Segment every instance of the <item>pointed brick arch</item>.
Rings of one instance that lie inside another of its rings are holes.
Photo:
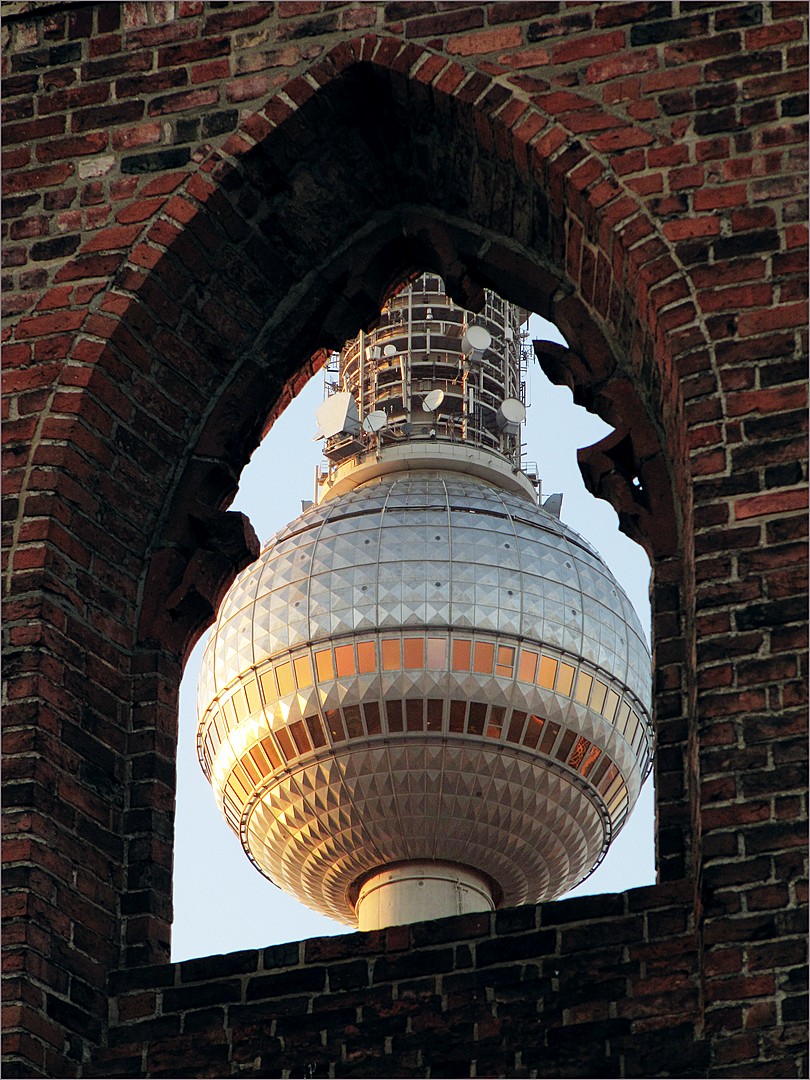
[[[582,453],[591,490],[616,502],[623,524],[663,569],[668,597],[678,582],[677,629],[666,634],[671,669],[683,664],[684,600],[678,542],[688,496],[679,405],[667,321],[681,278],[668,245],[635,195],[611,171],[611,148],[637,145],[646,137],[627,124],[573,137],[552,113],[526,100],[505,97],[498,81],[398,39],[368,35],[343,42],[308,71],[285,84],[228,139],[189,165],[138,185],[111,227],[98,231],[61,268],[38,310],[16,326],[20,343],[49,342],[58,320],[66,354],[38,418],[23,498],[33,498],[41,459],[58,478],[50,500],[70,504],[72,531],[87,544],[109,537],[92,568],[110,587],[101,589],[88,573],[76,581],[75,598],[91,628],[74,629],[126,677],[117,686],[129,772],[137,776],[114,813],[124,823],[124,953],[127,963],[156,962],[167,955],[170,920],[171,806],[165,773],[172,759],[180,665],[236,572],[258,553],[256,539],[244,516],[227,512],[240,471],[268,424],[332,348],[375,319],[385,292],[406,273],[428,267],[440,272],[459,301],[476,308],[487,286],[558,323],[572,348],[537,347],[546,371],[616,427],[621,454],[604,444]],[[685,873],[690,823],[680,821],[671,831],[661,863],[665,877]],[[45,576],[61,574],[58,545],[46,543]],[[681,673],[679,717],[686,713],[688,676]],[[77,493],[71,477],[79,473],[96,491]],[[670,283],[661,291],[643,284],[658,275]],[[362,124],[356,114],[373,102],[373,115]],[[643,500],[631,482],[645,476]]]

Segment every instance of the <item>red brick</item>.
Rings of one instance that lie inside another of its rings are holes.
[[[453,94],[464,80],[465,76],[465,72],[463,68],[454,63],[452,65],[444,69],[440,77],[433,84],[437,90],[448,95]]]
[[[4,172],[25,167],[31,162],[32,150],[31,146],[20,146],[13,150],[7,150],[2,152],[2,168]]]
[[[82,253],[87,253],[101,251],[111,251],[129,247],[142,230],[138,224],[127,226],[116,226],[100,231],[82,246]]]
[[[5,194],[9,194],[32,191],[38,188],[47,188],[62,184],[75,172],[74,166],[70,163],[63,163],[47,167],[24,171],[3,178],[3,190]]]
[[[755,27],[745,30],[745,44],[747,49],[756,50],[775,44],[793,41],[800,41],[804,31],[804,25],[801,19]]]
[[[499,62],[514,69],[522,69],[545,66],[550,62],[550,56],[548,50],[544,47],[537,46],[499,56]]]
[[[521,44],[523,39],[523,33],[519,26],[493,29],[465,35],[458,35],[448,39],[447,52],[452,55],[468,56],[488,53],[500,50],[512,48]]]
[[[142,146],[159,144],[162,140],[162,130],[159,122],[141,124],[135,127],[119,129],[114,129],[112,133],[112,146],[114,150],[129,149]]]
[[[745,1001],[773,994],[775,988],[774,977],[769,974],[764,975],[753,975],[711,980],[706,987],[706,996],[708,1001],[729,1000],[741,1000]]]
[[[371,5],[363,4],[363,5],[355,7],[341,13],[341,30],[351,30],[375,25],[376,19],[376,12]]]
[[[86,134],[80,137],[49,141],[38,145],[36,151],[37,159],[43,162],[94,154],[106,148],[109,138],[107,132],[99,132]]]
[[[694,209],[698,211],[718,209],[732,207],[743,206],[747,204],[749,200],[748,193],[745,185],[737,185],[720,188],[712,188],[704,187],[694,192],[693,200]]]
[[[694,217],[675,221],[666,222],[663,227],[663,231],[670,240],[680,240],[718,235],[720,231],[719,219],[712,217]]]
[[[653,48],[615,56],[608,59],[596,61],[589,66],[585,74],[585,83],[599,83],[616,78],[654,69],[657,63],[657,53]]]
[[[770,304],[773,290],[771,284],[761,284],[757,285],[747,285],[736,288],[717,289],[705,292],[701,298],[701,306],[704,311],[731,311],[743,308],[757,307]]]
[[[71,115],[71,131],[77,133],[99,128],[108,128],[124,123],[130,123],[141,119],[144,107],[141,100],[132,100],[113,104],[83,109]]]
[[[157,67],[162,69],[180,65],[184,65],[229,54],[231,50],[230,38],[226,37],[215,38],[207,37],[205,38],[163,48],[158,50],[157,61]]]
[[[799,327],[806,323],[807,307],[805,303],[783,305],[758,312],[753,312],[742,315],[738,321],[738,332],[741,337],[787,327]]]
[[[54,135],[62,134],[66,129],[66,116],[52,115],[33,120],[29,120],[16,124],[7,124],[3,130],[5,144],[26,143],[42,138],[48,138]]]
[[[445,35],[482,27],[484,23],[484,11],[478,4],[440,14],[408,19],[405,25],[405,38]]]
[[[219,99],[219,89],[214,87],[186,91],[151,100],[147,107],[147,114],[150,116],[172,114],[178,112],[200,109],[214,105]]]
[[[204,62],[195,65],[190,69],[191,83],[195,84],[226,79],[230,76],[230,61],[225,58]]]
[[[232,11],[217,12],[208,16],[204,24],[205,34],[216,33],[257,24],[272,15],[274,5],[270,3],[255,2]],[[297,5],[299,15],[305,13],[302,9],[309,8],[310,4],[304,1]],[[279,8],[287,5],[280,3]],[[314,10],[319,10],[318,4]]]
[[[88,52],[91,59],[98,57],[110,55],[122,51],[122,40],[120,34],[106,34],[91,39],[88,44]]]
[[[55,277],[56,281],[78,280],[84,278],[105,277],[114,272],[120,265],[123,256],[119,254],[102,256],[102,255],[91,254],[86,256],[80,256],[65,264],[59,269]]]
[[[36,306],[36,310],[50,310],[58,308],[62,308],[70,306],[73,290],[73,286],[59,286],[48,291],[40,300]]]
[[[733,212],[731,216],[731,224],[734,232],[741,232],[754,229],[768,228],[776,225],[776,216],[773,208],[766,206],[748,207]]]
[[[142,98],[169,89],[187,86],[188,78],[186,69],[169,69],[163,71],[151,72],[134,76],[117,79],[114,84],[115,97],[119,100],[130,98]]]
[[[269,75],[257,75],[252,77],[235,80],[226,88],[226,100],[231,104],[267,96],[270,90],[271,82]]]
[[[176,221],[184,224],[191,220],[198,212],[197,208],[190,202],[179,196],[174,196],[167,203],[165,209],[165,213]]]
[[[700,187],[703,185],[705,177],[704,166],[692,166],[679,169],[672,170],[669,175],[670,187],[672,191]]]
[[[283,19],[318,13],[322,10],[320,0],[279,0],[278,9],[279,17]]]
[[[538,97],[538,103],[549,113],[559,114],[582,110],[590,112],[594,110],[594,103],[589,99],[567,91],[562,91]]]
[[[160,197],[149,199],[143,199],[122,208],[115,215],[116,221],[121,224],[126,224],[144,221],[155,215],[166,200]]]
[[[153,991],[123,996],[118,1000],[117,1007],[118,1019],[122,1021],[137,1019],[156,1014],[156,995]]]
[[[774,492],[763,495],[737,499],[734,505],[735,519],[742,520],[806,508],[808,504],[808,494],[806,490]]]
[[[17,335],[23,337],[41,337],[51,334],[78,329],[84,321],[85,315],[83,310],[67,312],[61,311],[56,314],[48,315],[32,316],[22,320],[16,327]]]
[[[623,47],[625,43],[625,31],[612,31],[604,34],[583,35],[582,37],[572,35],[572,40],[560,44],[554,47],[551,52],[551,62],[555,64],[564,64],[576,61],[584,60],[590,57],[603,56],[615,52]]]
[[[599,152],[622,151],[636,147],[648,145],[654,141],[654,137],[642,128],[626,126],[613,131],[604,132],[597,135],[591,140],[593,147]]]
[[[175,172],[173,173],[164,173],[160,174],[152,180],[145,184],[139,193],[141,197],[148,197],[167,194],[173,191],[187,178],[187,174],[183,172]]]
[[[128,72],[149,70],[152,66],[152,55],[146,52],[128,54],[92,61],[83,65],[80,70],[82,79],[86,82],[97,80],[107,80]]]

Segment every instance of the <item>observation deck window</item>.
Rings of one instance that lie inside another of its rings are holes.
[[[575,672],[574,667],[561,661],[559,668],[556,688],[557,692],[566,696],[570,696]]]
[[[580,671],[575,694],[575,700],[582,704],[587,704],[593,682],[593,677],[583,671]]]
[[[357,642],[357,649],[358,671],[362,674],[370,673],[377,670],[377,664],[375,644],[373,641]]]
[[[368,702],[363,705],[364,718],[366,725],[366,729],[369,735],[381,734],[382,727],[381,723],[380,708],[378,702]]]
[[[353,645],[349,644],[335,647],[335,663],[338,677],[347,677],[356,674],[356,668]]]
[[[409,637],[404,639],[403,643],[404,659],[404,669],[409,670],[424,669],[424,638]]]
[[[469,671],[471,666],[472,641],[468,639],[454,639],[452,643],[452,666],[454,671]]]
[[[296,681],[298,688],[305,688],[311,686],[313,681],[312,674],[312,666],[308,654],[294,659],[294,669]]]
[[[528,722],[525,733],[522,740],[522,744],[528,748],[535,749],[541,737],[545,721],[537,716],[533,714],[528,717]]]
[[[316,652],[315,657],[318,682],[334,679],[334,670],[331,649],[327,648]]]
[[[493,669],[494,657],[494,646],[493,642],[475,641],[473,668],[474,672],[484,674],[491,674]]]

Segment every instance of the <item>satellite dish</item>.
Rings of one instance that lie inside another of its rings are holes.
[[[526,409],[524,405],[519,399],[507,398],[499,406],[496,418],[496,423],[499,430],[504,431],[508,434],[517,434],[521,425],[526,419]]]
[[[435,412],[443,402],[445,395],[441,389],[435,389],[426,394],[422,404],[423,411],[431,412]]]
[[[389,344],[384,347],[383,352],[386,357],[391,357],[395,356],[397,351],[396,347],[392,344]]]
[[[376,410],[367,414],[362,423],[363,430],[370,433],[375,433],[382,429],[387,424],[387,415],[384,411]]]
[[[492,340],[491,335],[485,327],[477,325],[473,325],[468,327],[462,339],[462,352],[466,355],[473,355],[480,358],[490,345]]]

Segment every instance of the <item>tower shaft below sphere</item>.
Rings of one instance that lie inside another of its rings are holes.
[[[386,868],[371,875],[360,888],[356,905],[358,929],[362,931],[450,916],[495,910],[491,887],[482,874],[468,868],[431,860],[409,862]]]

